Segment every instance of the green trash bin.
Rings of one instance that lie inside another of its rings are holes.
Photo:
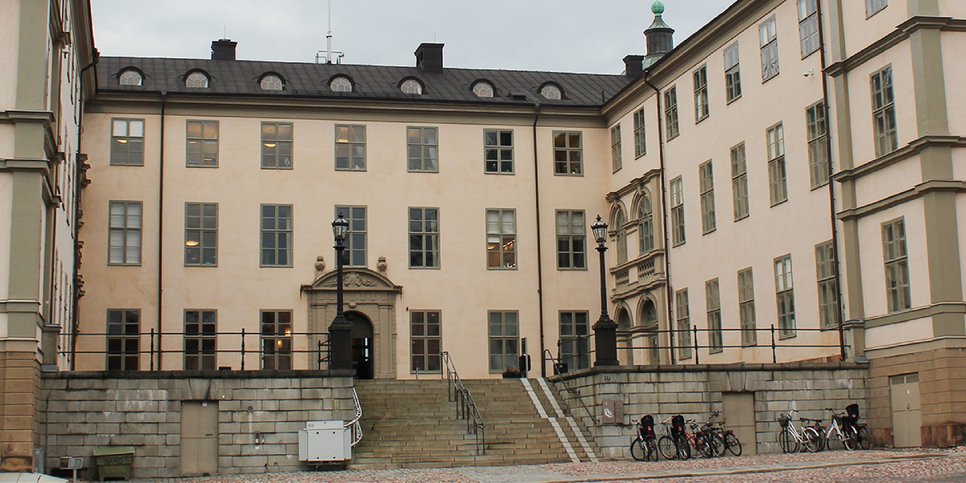
[[[135,453],[134,447],[128,446],[118,446],[116,447],[103,447],[93,449],[93,454],[98,473],[98,477],[102,481],[110,479],[116,479],[129,480],[131,477],[133,457]]]

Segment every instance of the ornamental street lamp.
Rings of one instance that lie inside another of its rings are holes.
[[[352,369],[351,342],[351,325],[345,317],[343,311],[344,290],[343,277],[343,255],[349,223],[340,213],[335,221],[331,222],[335,241],[337,274],[337,293],[336,316],[329,328],[329,342],[330,352],[329,369]]]
[[[599,320],[593,326],[595,334],[595,361],[594,366],[616,366],[620,364],[617,358],[616,336],[617,324],[609,317],[607,309],[605,253],[607,249],[605,245],[608,225],[598,215],[595,222],[591,228],[598,245],[596,249],[599,253],[600,263],[600,280],[601,314]]]

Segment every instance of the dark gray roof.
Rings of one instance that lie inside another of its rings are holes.
[[[98,92],[161,92],[195,95],[367,99],[425,102],[449,102],[490,104],[513,103],[531,104],[528,100],[514,99],[510,94],[523,91],[538,94],[540,87],[549,82],[561,87],[565,98],[553,102],[537,96],[543,104],[576,107],[600,106],[633,80],[623,75],[591,74],[453,68],[446,68],[441,72],[428,72],[415,67],[300,63],[264,61],[121,57],[101,57],[97,66]],[[144,75],[143,86],[120,86],[117,77],[126,68],[135,68]],[[208,89],[186,88],[184,78],[193,70],[201,70],[210,77]],[[266,72],[281,75],[285,85],[284,91],[263,91],[258,83]],[[332,92],[327,85],[334,75],[345,75],[353,81],[353,93]],[[418,79],[424,85],[423,96],[404,95],[399,89],[400,82],[408,78]],[[472,85],[478,80],[486,80],[495,86],[495,97],[479,98],[472,93]]]

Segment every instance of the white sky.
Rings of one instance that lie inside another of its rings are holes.
[[[604,73],[621,73],[625,54],[644,54],[643,30],[652,23],[651,0],[466,0],[332,0],[333,50],[346,52],[344,63],[407,66],[414,65],[414,51],[422,41],[444,43],[444,65],[450,67]],[[317,51],[325,50],[327,0],[92,0],[95,44],[103,56],[125,56],[210,58],[210,42],[225,35],[238,42],[238,59],[313,62]],[[675,31],[676,45],[727,8],[735,0],[665,0],[665,20]]]

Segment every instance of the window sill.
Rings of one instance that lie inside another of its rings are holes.
[[[367,172],[367,168],[339,168],[337,167],[333,169],[337,172]]]
[[[797,333],[783,334],[779,333],[779,340],[785,340],[795,338],[797,337]]]
[[[703,236],[705,236],[713,233],[716,232],[716,227],[709,230],[707,230],[703,232]]]
[[[143,162],[139,164],[129,163],[116,163],[112,162],[108,165],[112,166],[123,167],[142,167],[146,165]]]
[[[776,78],[779,76],[780,72],[778,72],[771,76],[766,78],[764,76],[762,79],[762,84],[764,84],[775,78]]]
[[[821,49],[819,48],[816,49],[810,52],[803,54],[801,60],[804,60],[813,55]]]
[[[512,171],[508,172],[488,171],[484,171],[485,176],[486,175],[507,176],[512,176],[516,173]]]
[[[186,163],[185,167],[188,168],[192,168],[211,169],[215,169],[219,167],[217,164],[213,165],[193,164],[188,164]]]
[[[272,265],[260,264],[259,268],[293,268],[293,265],[290,264],[286,265]]]
[[[554,173],[555,176],[562,177],[582,177],[585,175],[582,173]]]
[[[558,271],[571,272],[585,272],[588,270],[587,267],[559,267],[558,265],[557,269]]]
[[[262,171],[263,170],[280,171],[291,171],[295,168],[291,166],[287,167],[262,166],[261,166]]]
[[[698,118],[696,118],[695,123],[696,125],[699,124],[710,117],[710,114],[707,114],[702,117]]]
[[[775,207],[784,204],[788,202],[788,200],[786,197],[785,199],[774,202],[769,206],[773,208]]]
[[[216,268],[219,266],[216,264],[185,264],[184,267],[189,268]]]
[[[426,267],[416,266],[409,266],[408,268],[411,270],[428,270],[437,271],[441,269],[439,266]]]
[[[726,105],[729,105],[741,99],[742,97],[743,96],[739,95],[731,99],[726,102]]]
[[[113,263],[109,262],[108,261],[107,266],[112,267],[141,267],[143,263]]]
[[[734,222],[737,222],[750,218],[750,214],[749,214],[742,215],[744,216],[734,218]]]
[[[517,267],[487,267],[488,272],[489,271],[494,271],[498,272],[503,271],[518,271]]]
[[[810,189],[811,191],[815,191],[820,189],[829,185],[829,183],[830,182],[826,181],[822,183],[811,187]]]
[[[635,160],[639,159],[643,157],[647,154],[646,151],[639,154],[636,154],[635,152]]]

